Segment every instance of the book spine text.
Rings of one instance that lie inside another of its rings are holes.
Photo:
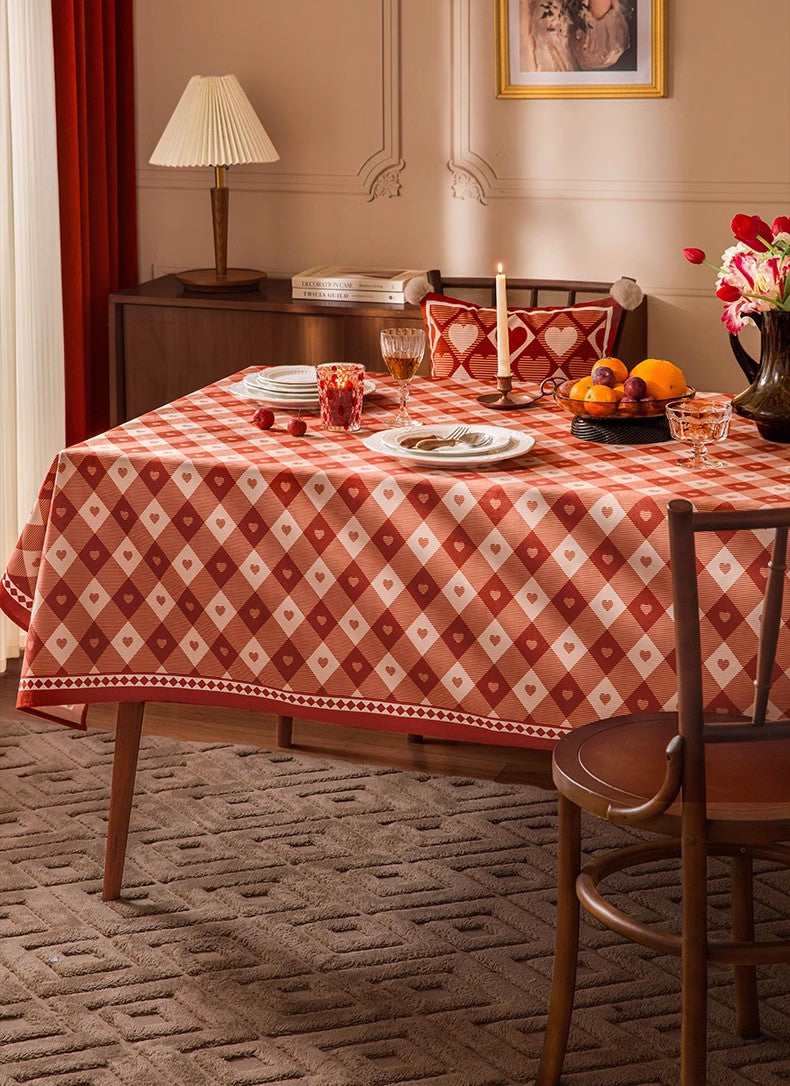
[[[292,290],[293,299],[336,301],[350,301],[373,302],[393,304],[405,304],[404,292],[396,291],[388,292],[357,289],[346,289],[326,288],[316,289],[294,286]]]
[[[402,293],[406,282],[402,280],[384,280],[372,278],[305,278],[297,276],[292,278],[292,288],[297,289],[340,290],[359,290],[384,293]]]

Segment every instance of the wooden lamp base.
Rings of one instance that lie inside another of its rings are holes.
[[[267,273],[255,270],[243,268],[229,268],[224,275],[218,275],[216,268],[204,268],[181,272],[176,275],[177,280],[190,292],[205,293],[218,293],[252,291],[257,290],[262,282],[267,278]]]
[[[215,186],[210,190],[215,261],[215,267],[189,270],[177,274],[176,278],[187,291],[207,294],[256,291],[267,276],[265,272],[246,268],[227,268],[229,190],[226,184],[227,167],[215,166]]]

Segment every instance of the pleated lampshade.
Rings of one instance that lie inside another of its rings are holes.
[[[211,293],[257,289],[267,273],[252,269],[227,267],[229,189],[226,184],[227,168],[239,164],[275,162],[279,156],[236,77],[227,76],[193,76],[188,83],[149,161],[154,165],[169,167],[214,167],[215,184],[211,191],[212,222],[214,239],[215,267],[179,272],[176,277],[187,290]]]
[[[235,75],[219,76],[193,76],[189,81],[150,159],[150,164],[171,167],[227,166],[249,163],[266,163],[279,160],[279,156]]]

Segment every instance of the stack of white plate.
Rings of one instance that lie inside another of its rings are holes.
[[[283,366],[271,368],[261,372],[246,375],[242,381],[247,394],[268,403],[283,407],[308,409],[318,406],[318,390],[315,367],[310,366]]]
[[[450,443],[449,436],[457,428],[455,423],[409,427],[376,432],[364,441],[365,445],[372,451],[387,454],[404,461],[425,466],[440,466],[448,468],[467,468],[496,463],[503,460],[522,455],[531,449],[536,440],[529,434],[494,425],[469,424],[459,440]]]
[[[317,410],[319,406],[318,389],[315,366],[302,366],[277,366],[245,376],[241,382],[232,386],[230,390],[238,395],[255,399],[272,407],[293,410]],[[374,391],[375,383],[371,380],[365,380],[365,396]]]

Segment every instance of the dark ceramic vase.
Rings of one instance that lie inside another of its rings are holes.
[[[760,435],[769,442],[790,443],[790,312],[772,311],[750,314],[761,331],[761,352],[759,365],[744,349],[735,335],[730,335],[731,346],[738,362],[752,384],[733,399],[733,408],[737,413],[755,422]]]

